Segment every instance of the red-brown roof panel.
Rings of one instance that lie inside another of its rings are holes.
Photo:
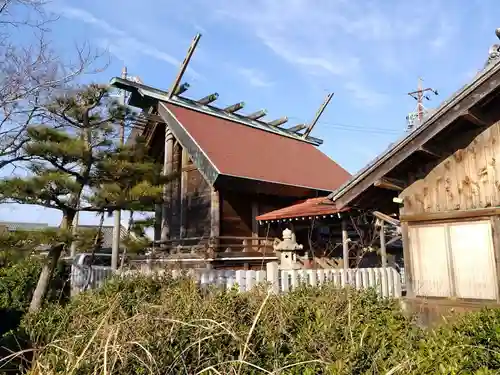
[[[256,219],[260,221],[277,220],[301,217],[310,217],[330,215],[349,210],[347,207],[340,210],[326,197],[318,197],[316,198],[312,198],[298,202],[290,206],[263,214],[256,217]]]
[[[221,174],[295,186],[307,187],[319,190],[334,191],[351,177],[349,173],[311,144],[214,116],[172,104],[167,102],[167,107],[208,157]]]

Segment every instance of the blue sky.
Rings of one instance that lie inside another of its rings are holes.
[[[415,101],[405,93],[415,90],[419,75],[424,79],[424,85],[439,90],[439,95],[426,105],[433,108],[467,82],[483,67],[490,46],[497,41],[493,32],[500,24],[500,8],[495,0],[427,0],[419,3],[400,0],[243,0],[135,1],[126,0],[86,1],[55,0],[48,4],[49,10],[62,16],[52,28],[52,40],[56,50],[70,58],[75,43],[88,42],[94,47],[109,51],[111,62],[108,69],[102,73],[86,76],[85,80],[106,81],[120,74],[122,66],[126,65],[130,74],[139,76],[145,84],[167,89],[173,79],[194,35],[199,31],[202,36],[185,79],[192,85],[187,96],[200,98],[212,92],[219,92],[218,105],[222,106],[245,100],[248,113],[263,108],[268,109],[270,119],[288,115],[292,124],[310,121],[328,92],[332,90],[336,94],[312,134],[325,140],[321,150],[353,174],[401,135],[405,128],[405,116],[415,109]],[[23,207],[5,206],[0,208],[0,220],[41,221],[58,224],[59,216],[46,210]],[[89,223],[98,220],[91,216],[84,216],[83,222]]]

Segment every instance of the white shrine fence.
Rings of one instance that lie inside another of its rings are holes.
[[[402,288],[401,275],[392,267],[379,268],[335,269],[304,269],[292,270],[280,269],[278,263],[267,263],[265,270],[218,270],[202,269],[178,270],[157,270],[153,271],[143,270],[118,271],[117,274],[123,277],[129,277],[140,274],[145,274],[155,278],[170,272],[174,278],[186,273],[195,280],[201,288],[212,285],[225,289],[230,289],[237,285],[241,291],[248,291],[258,284],[269,283],[276,292],[286,292],[294,289],[303,284],[314,286],[319,286],[324,283],[328,282],[340,287],[350,286],[359,289],[375,288],[382,297],[399,298],[402,294]],[[108,278],[112,276],[113,272],[110,267],[73,265],[71,271],[71,286],[73,295],[87,289],[93,289],[101,287]]]

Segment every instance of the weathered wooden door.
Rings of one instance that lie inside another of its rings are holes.
[[[490,221],[476,221],[474,222],[455,223],[449,225],[449,234],[455,283],[455,292],[457,297],[462,298],[487,299],[497,299],[497,293],[496,271],[492,239],[491,225]]]
[[[446,239],[446,229],[444,225],[419,225],[409,227],[409,231],[411,262],[413,269],[413,289],[417,296],[447,297],[451,295],[451,286],[450,273],[448,267],[449,262]]]
[[[479,299],[496,300],[498,293],[491,225],[489,219],[471,222],[451,223],[440,223],[425,225],[413,225],[409,226],[410,252],[414,278],[413,287],[416,295],[434,297],[455,297],[467,299]]]

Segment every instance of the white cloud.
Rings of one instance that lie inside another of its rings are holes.
[[[51,10],[69,19],[80,21],[98,28],[104,32],[103,36],[99,38],[98,43],[100,47],[107,50],[125,63],[129,63],[135,60],[139,56],[147,56],[167,63],[176,67],[180,65],[180,61],[168,53],[148,43],[144,42],[122,30],[113,26],[105,20],[97,17],[86,10],[74,7],[63,5],[59,3],[57,7],[54,6]],[[189,67],[187,73],[194,78],[200,78],[199,74]]]
[[[256,69],[244,68],[245,67],[236,68],[236,72],[240,75],[252,86],[261,88],[268,87],[272,86],[273,84],[265,75],[264,73]]]
[[[456,31],[456,26],[452,24],[448,18],[443,17],[439,21],[439,27],[435,28],[436,32],[432,38],[431,37],[430,44],[431,48],[438,52],[442,51],[447,45],[451,45],[452,40]]]
[[[357,81],[347,81],[344,86],[347,91],[360,103],[369,107],[380,107],[388,103],[389,97],[385,94],[380,93],[365,86],[361,83]]]
[[[280,38],[261,32],[259,36],[263,43],[277,55],[292,64],[300,66],[308,71],[306,73],[317,75],[324,73],[335,75],[341,75],[350,73],[354,73],[359,66],[359,61],[356,57],[348,56],[343,59],[336,59],[323,53],[309,54],[300,46],[290,42],[285,38]]]
[[[420,63],[414,50],[431,45],[437,51],[447,45],[455,30],[449,19],[453,17],[449,9],[444,9],[441,0],[429,0],[423,6],[415,7],[413,3],[390,0],[385,1],[353,0],[288,0],[285,5],[280,1],[258,0],[248,2],[241,0],[230,1],[215,0],[209,4],[216,9],[215,15],[219,22],[233,22],[242,30],[254,35],[275,54],[304,73],[313,76],[322,81],[323,86],[344,84],[354,98],[365,102],[371,106],[387,104],[386,96],[369,87],[372,71],[382,67],[389,74],[396,75],[412,67],[418,68]],[[363,95],[367,91],[371,95]]]

